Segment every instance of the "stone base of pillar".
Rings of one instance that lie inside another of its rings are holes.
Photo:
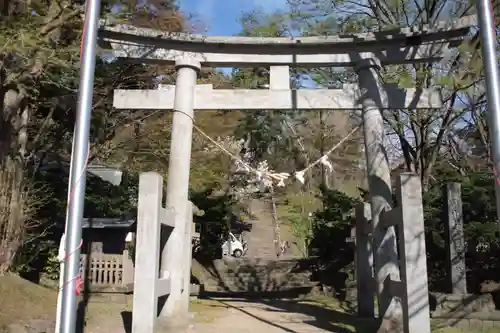
[[[157,331],[164,333],[182,333],[191,329],[194,323],[194,313],[190,313],[187,315],[176,315],[175,318],[165,318],[159,317],[157,323]]]
[[[380,325],[378,331],[377,329],[377,333],[389,333],[400,332],[404,332],[404,325],[401,317],[393,320],[389,319],[385,319],[380,322]]]

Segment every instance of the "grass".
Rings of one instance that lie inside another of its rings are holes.
[[[352,307],[352,305],[334,298],[325,296],[312,296],[301,299],[300,302],[314,304],[318,306],[336,311],[350,313],[353,311],[349,311]],[[367,332],[369,331],[368,327],[369,323],[366,323],[367,327],[365,329],[362,323],[359,327],[354,327],[350,325],[340,324],[336,324],[352,332]],[[432,333],[461,333],[465,331],[457,328],[446,327],[448,328],[432,328]],[[488,328],[490,329],[470,330],[466,331],[468,333],[500,333],[500,328]]]
[[[0,276],[0,332],[6,330],[9,325],[16,324],[26,324],[33,320],[42,320],[55,321],[57,301],[57,291],[32,283],[17,276]],[[92,298],[85,311],[85,327],[88,332],[108,331],[110,330],[123,331],[123,321],[122,314],[132,312],[132,295],[125,297],[119,301],[113,302],[106,299],[98,301],[98,297]],[[195,322],[207,323],[211,322],[218,318],[221,312],[225,307],[218,302],[209,300],[193,300],[190,305],[190,311],[196,313],[195,318]]]
[[[6,329],[9,325],[16,324],[27,324],[31,321],[36,320],[46,320],[50,322],[55,322],[57,302],[57,291],[32,283],[12,274],[11,276],[0,276],[0,332]],[[90,302],[85,311],[85,322],[87,327],[92,329],[96,327],[105,327],[114,328],[123,326],[122,316],[122,312],[130,311],[131,299],[130,301],[117,303],[105,302]]]
[[[53,290],[31,283],[16,276],[1,276],[0,281],[0,332],[4,331],[10,324],[25,324],[32,320],[55,320],[57,292]],[[93,332],[123,331],[122,314],[132,310],[132,297],[128,296],[127,302],[112,302],[108,301],[96,302],[90,302],[85,313],[86,331]],[[195,323],[210,323],[224,315],[228,307],[215,300],[205,300],[195,299],[190,302],[190,312],[195,313]],[[313,304],[319,307],[349,314],[351,306],[334,298],[323,296],[301,298],[298,303]],[[363,328],[364,322],[357,326],[336,324],[345,328],[345,332],[366,332]],[[500,333],[500,327],[482,330],[468,330],[467,333]],[[441,329],[434,329],[432,333],[459,333],[464,331],[453,328],[445,328]]]

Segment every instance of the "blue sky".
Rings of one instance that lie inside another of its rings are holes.
[[[234,35],[241,31],[241,27],[238,20],[242,14],[256,8],[260,8],[268,12],[272,12],[278,9],[284,8],[286,0],[178,0],[181,10],[185,12],[195,14],[198,19],[202,21],[204,27],[206,27],[206,31],[196,31],[199,33],[205,33],[209,35]]]

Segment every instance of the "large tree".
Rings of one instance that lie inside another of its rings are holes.
[[[0,3],[0,45],[0,113],[0,185],[3,189],[0,204],[0,250],[6,262],[0,267],[0,272],[9,267],[23,241],[27,227],[37,217],[31,206],[40,207],[40,202],[36,190],[45,186],[35,181],[41,166],[58,164],[67,170],[69,163],[78,89],[82,30],[84,11],[84,3],[80,1],[64,0],[44,2],[7,0]],[[113,88],[135,88],[153,86],[157,68],[145,66],[133,66],[117,62],[111,64],[100,54],[97,59],[92,114],[89,162],[106,162],[106,158],[115,147],[125,126],[140,119],[140,114],[113,110],[112,105]],[[113,15],[122,20],[144,22],[146,13],[150,13],[153,22],[162,22],[166,28],[176,31],[182,30],[183,18],[176,10],[174,1],[157,1],[153,4],[126,2],[118,6],[112,1],[102,1],[102,17]]]
[[[420,64],[403,66],[390,66],[383,69],[381,79],[386,82],[396,83],[403,87],[439,88],[444,95],[444,105],[441,110],[423,111],[416,112],[412,111],[395,110],[384,115],[391,144],[393,159],[403,165],[407,170],[419,173],[425,187],[429,182],[438,155],[449,148],[449,140],[457,129],[461,127],[464,121],[478,112],[477,105],[484,102],[484,90],[482,86],[481,64],[478,47],[478,37],[476,33],[471,39],[456,50],[452,57],[437,63]],[[350,1],[322,0],[288,0],[294,18],[308,35],[318,35],[370,31],[380,31],[403,26],[435,26],[439,21],[456,19],[474,13],[473,4],[448,0],[388,1],[369,1],[365,3]],[[329,69],[316,69],[313,74],[320,81],[332,84],[355,83],[357,78],[351,70],[340,72]]]

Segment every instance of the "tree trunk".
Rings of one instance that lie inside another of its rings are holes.
[[[1,189],[0,198],[0,257],[0,275],[4,274],[11,268],[16,254],[21,243],[21,236],[23,232],[23,225],[19,223],[19,209],[22,209],[22,201],[14,201],[20,191],[16,188],[18,184],[16,177],[16,169],[12,159],[3,164],[0,169],[0,185]]]
[[[25,213],[26,205],[24,193],[24,173],[25,159],[27,147],[27,129],[30,117],[30,110],[28,106],[23,104],[23,94],[13,92],[11,89],[5,96],[3,114],[8,116],[9,122],[6,121],[4,116],[2,127],[6,129],[9,135],[4,138],[8,141],[3,144],[4,149],[0,152],[3,158],[0,162],[0,172],[2,176],[0,180],[0,185],[3,189],[2,197],[0,205],[0,252],[3,252],[3,260],[0,260],[0,274],[3,274],[11,268],[17,252],[22,245],[24,233],[27,227],[25,224],[26,220]],[[17,134],[17,138],[13,135]]]

